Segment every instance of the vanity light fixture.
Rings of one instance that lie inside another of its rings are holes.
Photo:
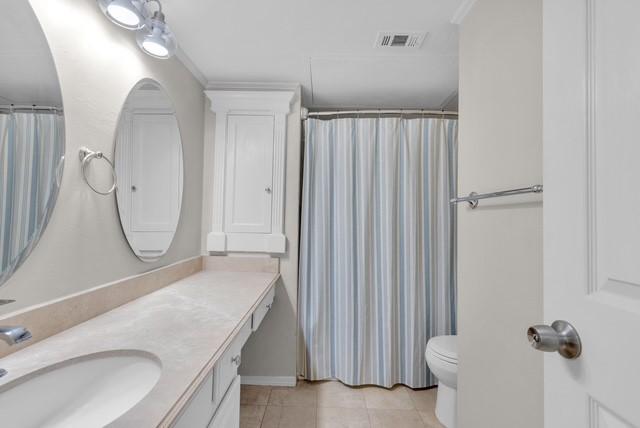
[[[147,54],[156,58],[165,59],[169,58],[174,55],[177,48],[177,44],[176,39],[166,23],[164,14],[162,11],[162,6],[159,0],[97,0],[102,12],[114,23],[124,28],[137,31],[136,39],[139,46]],[[157,4],[157,10],[152,13],[147,6],[150,2]]]
[[[153,13],[153,16],[149,19],[144,27],[138,30],[136,38],[138,44],[143,51],[149,55],[154,57],[163,59],[171,57],[175,52],[177,45],[175,37],[166,24],[164,15],[160,10]]]
[[[142,28],[145,24],[145,18],[142,13],[143,7],[142,2],[138,0],[98,0],[98,3],[103,13],[114,23],[124,28],[131,30],[136,30]]]

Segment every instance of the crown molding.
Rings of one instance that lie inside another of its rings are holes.
[[[464,20],[475,4],[477,0],[464,0],[454,14],[451,19],[452,24],[460,25]]]
[[[262,110],[269,110],[289,115],[291,107],[296,97],[296,92],[289,90],[284,91],[280,90],[273,90],[269,91],[261,90],[207,90],[203,91],[210,101],[210,109],[214,112],[225,112],[241,110],[255,111]]]
[[[205,86],[207,90],[217,90],[240,91],[296,91],[300,88],[300,84],[296,82],[239,82],[217,81],[208,81]]]
[[[204,75],[188,56],[179,46],[176,51],[176,57],[203,87],[207,87],[207,80]]]

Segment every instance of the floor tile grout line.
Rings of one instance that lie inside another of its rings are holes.
[[[373,427],[372,426],[371,416],[368,408],[366,408],[367,419],[368,421],[369,427]]]
[[[265,417],[269,401],[272,389],[270,386],[268,389],[269,393],[267,395],[266,403],[265,407],[264,412],[263,412],[259,422],[259,427],[261,428],[263,424],[264,418]]]

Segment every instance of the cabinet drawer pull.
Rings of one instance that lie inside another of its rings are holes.
[[[274,303],[270,303],[266,305],[266,308],[269,310],[272,308],[273,304]]]
[[[231,360],[231,362],[235,364],[236,366],[240,366],[241,362],[241,357],[239,353],[238,355],[234,356]]]

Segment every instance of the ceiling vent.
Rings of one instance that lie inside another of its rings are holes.
[[[405,33],[397,32],[398,33],[390,32],[379,32],[374,46],[377,48],[400,48],[419,49],[422,45],[428,33],[413,33],[409,32]]]

